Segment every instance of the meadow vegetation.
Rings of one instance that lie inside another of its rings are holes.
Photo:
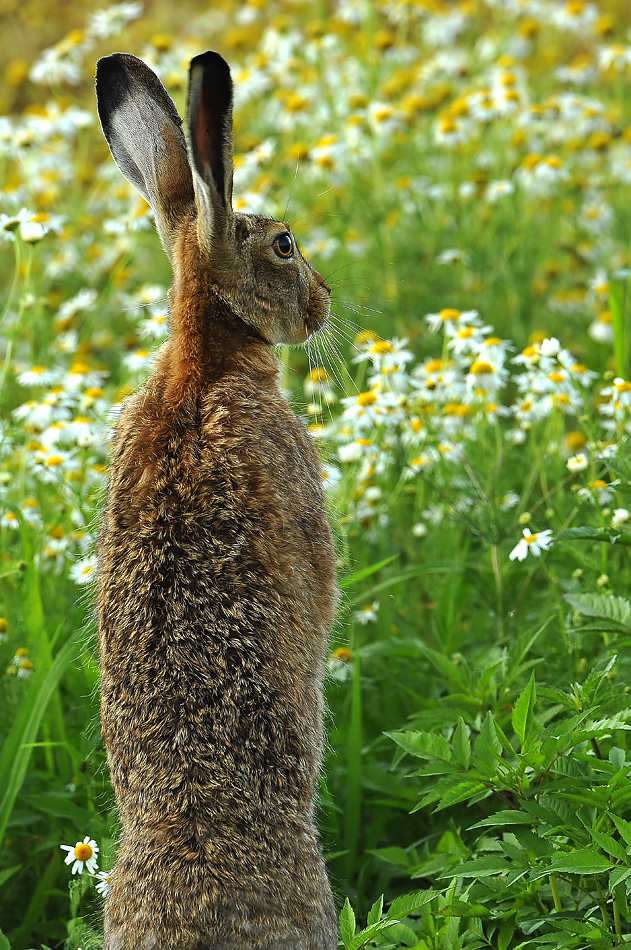
[[[144,377],[167,328],[168,269],[146,205],[117,172],[98,127],[92,85],[96,57],[117,50],[133,52],[154,67],[182,110],[188,61],[206,48],[218,49],[232,65],[236,86],[236,207],[289,220],[304,253],[333,287],[332,326],[306,350],[283,352],[284,382],[322,448],[343,596],[327,665],[328,743],[318,809],[322,839],[340,909],[340,940],[345,949],[610,948],[631,941],[631,598],[629,593],[631,529],[631,12],[625,0],[244,0],[219,0],[207,6],[192,2],[185,18],[161,3],[76,4],[40,28],[48,43],[12,49],[7,38],[20,26],[18,5],[7,3],[0,123],[0,278],[3,294],[0,366],[0,948],[100,948],[99,919],[118,830],[99,731],[92,592],[98,519],[106,485],[108,438],[117,407]]]

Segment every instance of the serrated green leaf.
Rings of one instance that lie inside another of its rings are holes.
[[[627,854],[622,844],[610,835],[603,833],[591,827],[589,830],[592,837],[602,850],[621,861],[627,863]]]
[[[465,768],[469,767],[471,756],[471,745],[468,728],[465,723],[463,718],[460,717],[452,738],[452,743],[455,757],[457,764]]]
[[[348,948],[356,932],[356,925],[355,914],[347,897],[340,912],[339,919],[339,926],[340,936],[346,948]]]
[[[390,906],[386,916],[390,919],[400,920],[409,915],[417,911],[430,902],[437,896],[437,891],[430,889],[425,890],[419,890],[395,899]]]
[[[609,882],[609,888],[612,890],[624,881],[631,877],[631,867],[618,867],[611,872]]]
[[[370,926],[377,923],[381,918],[383,910],[384,897],[382,894],[373,904],[367,916],[367,925]]]
[[[556,854],[547,868],[534,872],[533,881],[552,873],[582,874],[586,875],[603,873],[613,869],[613,864],[595,849],[585,848],[562,854]]]
[[[397,743],[407,753],[420,758],[436,759],[448,762],[452,761],[452,753],[448,743],[444,737],[434,733],[428,732],[414,731],[416,732],[407,732],[387,733],[388,737]]]
[[[456,897],[453,901],[433,911],[436,916],[461,917],[472,917],[485,918],[489,916],[490,912],[488,908],[481,904],[472,904]]]
[[[490,710],[486,716],[476,742],[475,747],[475,754],[477,759],[489,774],[495,774],[498,769],[502,754],[502,746],[495,727],[495,720]]]
[[[500,873],[505,873],[513,869],[513,864],[500,855],[491,855],[478,858],[468,861],[457,867],[451,872],[441,875],[441,877],[477,877],[481,878]]]
[[[475,829],[481,827],[499,827],[509,825],[532,825],[536,823],[536,819],[522,811],[509,809],[507,810],[502,810],[470,826],[468,830]]]
[[[357,933],[346,947],[346,950],[361,950],[379,933],[394,928],[399,923],[395,920],[383,919],[368,926],[361,931]]]
[[[465,801],[487,790],[485,785],[478,782],[471,781],[469,782],[461,782],[447,790],[440,798],[435,810],[440,811],[452,806],[460,802]]]
[[[388,863],[402,867],[409,867],[410,861],[408,854],[404,848],[393,846],[384,848],[374,849],[369,852],[378,858]]]
[[[564,599],[576,610],[583,615],[609,621],[627,630],[631,629],[631,604],[625,598],[617,596],[591,593],[581,594],[564,594]]]
[[[627,845],[631,847],[631,823],[628,821],[613,814],[609,817],[611,817],[619,833]]]
[[[515,702],[512,713],[512,722],[513,728],[520,741],[522,749],[533,728],[533,713],[536,700],[536,689],[534,671],[527,686]]]
[[[498,950],[507,950],[514,934],[516,925],[514,917],[510,917],[502,922],[498,936]]]
[[[620,772],[624,767],[625,769],[626,757],[624,750],[617,747],[612,747],[609,752],[608,759],[611,764]]]

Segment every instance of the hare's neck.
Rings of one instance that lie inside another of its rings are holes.
[[[205,387],[225,375],[258,376],[262,385],[275,385],[278,374],[278,363],[272,347],[233,313],[228,302],[204,275],[193,274],[175,280],[170,292],[170,341],[168,357],[169,388],[179,389],[183,392],[197,386]]]

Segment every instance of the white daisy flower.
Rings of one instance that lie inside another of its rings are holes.
[[[72,874],[82,873],[85,867],[89,873],[94,874],[98,866],[98,858],[99,848],[96,842],[87,834],[82,841],[77,842],[75,846],[62,845],[59,847],[67,852],[65,863],[72,866]]]
[[[529,553],[536,557],[540,556],[543,551],[549,549],[553,543],[552,531],[549,529],[533,534],[528,528],[523,528],[523,537],[509,554],[509,559],[523,561]]]

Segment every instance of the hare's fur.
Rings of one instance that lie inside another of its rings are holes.
[[[328,319],[329,290],[296,249],[284,260],[273,249],[279,234],[291,233],[285,224],[232,212],[231,85],[227,68],[215,53],[193,60],[189,101],[189,160],[174,105],[153,73],[136,58],[117,53],[98,64],[97,91],[103,128],[118,165],[150,200],[175,276],[169,296],[171,333],[144,388],[126,403],[116,429],[99,549],[98,598],[103,733],[123,832],[105,913],[105,950],[333,950],[337,944],[335,910],[314,824],[314,798],[322,751],[322,670],[337,597],[331,534],[325,513],[320,463],[312,439],[280,391],[273,342],[303,339]],[[135,132],[138,116],[148,125]]]

